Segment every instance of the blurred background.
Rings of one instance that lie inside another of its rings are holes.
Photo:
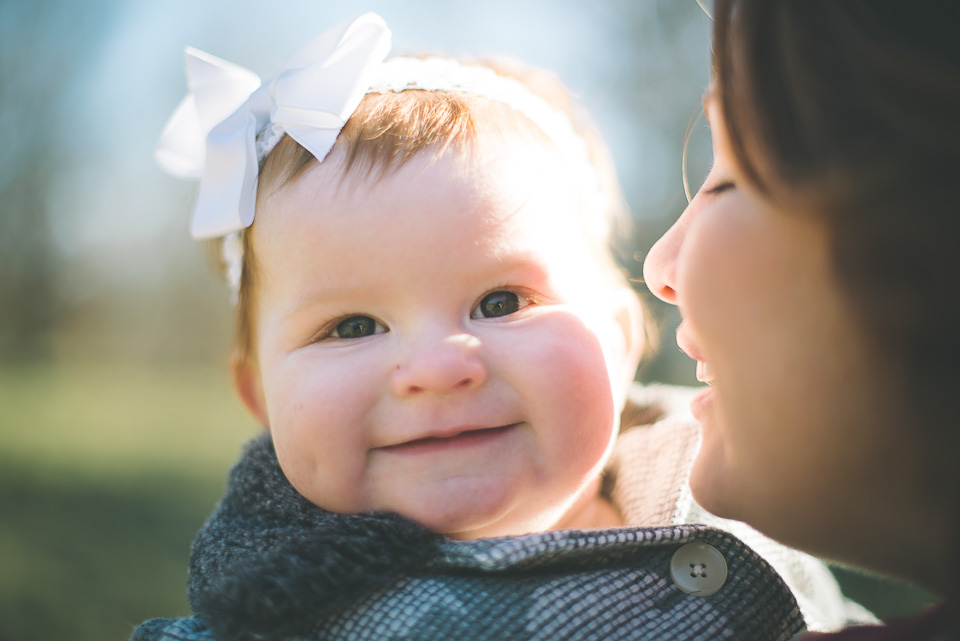
[[[127,639],[134,625],[148,617],[186,615],[185,581],[190,541],[220,495],[227,470],[241,444],[258,430],[233,398],[226,366],[232,330],[229,296],[186,231],[194,188],[163,175],[152,162],[152,148],[166,119],[185,92],[182,47],[192,45],[270,77],[289,53],[328,26],[371,10],[381,14],[394,31],[394,53],[439,52],[457,55],[505,55],[555,71],[593,116],[611,148],[638,228],[627,260],[638,277],[644,252],[685,206],[680,167],[685,132],[708,81],[710,21],[694,0],[525,1],[355,0],[164,0],[0,0],[0,637],[3,641]],[[911,612],[928,601],[924,593],[840,570],[845,589],[885,617]],[[666,326],[664,346],[641,370],[640,379],[695,385],[693,365],[674,348],[669,328],[676,320],[671,310],[658,305],[654,312]],[[700,123],[691,136],[689,174],[695,183],[709,168],[709,135]]]

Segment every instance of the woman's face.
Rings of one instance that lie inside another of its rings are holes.
[[[658,297],[679,307],[683,321],[676,334],[679,347],[697,362],[698,378],[709,386],[692,401],[692,411],[703,427],[703,446],[692,470],[691,485],[698,502],[717,515],[746,521],[774,537],[805,548],[831,553],[827,540],[838,535],[833,528],[856,527],[864,511],[882,512],[884,501],[902,495],[904,471],[911,464],[909,430],[890,425],[887,391],[876,354],[868,347],[834,274],[828,228],[819,218],[795,211],[782,211],[744,180],[732,160],[717,105],[708,99],[706,108],[713,126],[714,166],[706,181],[675,225],[654,245],[644,265],[646,282]]]

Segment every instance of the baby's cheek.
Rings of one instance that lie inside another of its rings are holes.
[[[350,394],[359,390],[343,380],[335,381],[312,371],[295,369],[286,378],[282,400],[271,418],[271,431],[281,467],[294,488],[313,503],[327,510],[350,513],[364,509],[362,497],[364,468],[366,457],[365,413],[362,395]]]
[[[360,491],[362,475],[361,466],[363,455],[346,455],[345,448],[336,444],[334,438],[326,438],[327,432],[324,424],[311,424],[308,431],[296,433],[274,432],[274,441],[281,468],[291,485],[302,495],[317,506],[330,511],[345,513],[359,512],[364,509]]]
[[[525,393],[536,424],[545,427],[538,437],[546,440],[544,446],[572,452],[578,448],[585,459],[601,457],[608,448],[613,436],[615,411],[609,373],[603,349],[596,333],[578,316],[572,313],[559,310],[539,318],[543,325],[523,345],[522,360],[527,366]]]

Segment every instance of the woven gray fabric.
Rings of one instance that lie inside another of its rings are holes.
[[[625,640],[789,639],[805,628],[792,593],[769,565],[734,537],[722,531],[696,526],[664,528],[555,532],[508,539],[444,543],[440,556],[421,573],[403,578],[375,592],[346,610],[317,622],[307,638],[371,640],[389,638],[422,639]],[[695,541],[708,543],[722,552],[730,573],[721,591],[709,597],[695,597],[682,592],[670,577],[671,557],[681,545]]]

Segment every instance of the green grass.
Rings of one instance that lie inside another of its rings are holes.
[[[140,366],[99,364],[83,366],[0,368],[0,639],[7,641],[103,641],[127,639],[134,626],[148,617],[189,615],[185,592],[189,543],[220,496],[227,471],[241,445],[260,429],[246,416],[230,391],[226,368],[148,368]],[[930,601],[927,594],[890,582],[840,570],[841,581],[850,594],[884,617],[909,614]]]
[[[203,368],[155,368],[100,364],[64,367],[33,367],[0,371],[0,450],[2,458],[57,472],[68,471],[92,478],[114,479],[119,476],[149,473],[182,473],[219,481],[223,470],[235,458],[239,445],[256,430],[230,391],[227,371]]]
[[[833,571],[846,595],[865,606],[882,619],[887,621],[910,616],[934,604],[937,600],[933,595],[921,589],[888,579],[867,574],[856,570],[843,567],[832,567]]]
[[[91,640],[128,639],[134,625],[149,617],[189,615],[185,591],[189,543],[222,492],[226,472],[241,444],[258,430],[233,399],[225,372],[195,368],[161,369],[98,365],[85,367],[0,369],[0,638],[6,641]]]
[[[58,479],[34,476],[27,469],[5,468],[0,478],[0,508],[5,517],[0,529],[0,638],[13,641],[49,639],[127,639],[134,625],[151,616],[189,614],[185,599],[186,563],[190,541],[217,494],[180,479],[147,475],[141,479],[118,479],[117,483],[93,482],[64,476]]]

